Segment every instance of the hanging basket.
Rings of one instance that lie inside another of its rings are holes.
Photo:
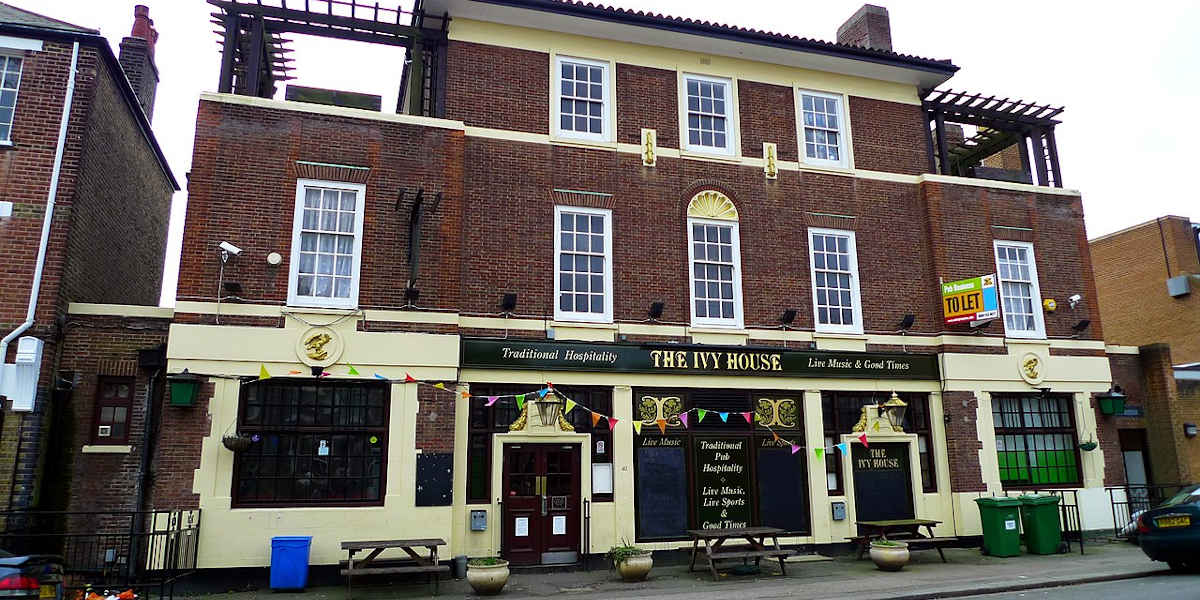
[[[222,438],[222,442],[225,447],[231,451],[236,452],[241,452],[248,449],[251,445],[253,440],[250,436],[234,434],[236,435],[227,435]]]
[[[1088,441],[1079,444],[1079,448],[1084,451],[1090,451],[1095,450],[1098,446],[1097,442],[1093,441]]]

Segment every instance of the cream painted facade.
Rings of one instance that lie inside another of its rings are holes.
[[[221,445],[221,436],[237,427],[240,378],[257,376],[263,364],[274,377],[295,370],[307,372],[311,363],[297,342],[314,326],[335,331],[343,348],[326,369],[333,379],[348,378],[344,365],[352,363],[367,380],[375,374],[402,381],[407,372],[417,379],[459,382],[455,392],[469,392],[472,384],[523,384],[535,389],[549,380],[564,386],[611,387],[614,415],[621,422],[614,431],[614,502],[591,502],[589,542],[582,552],[601,553],[622,540],[635,540],[634,475],[633,389],[645,387],[795,390],[803,399],[803,429],[805,440],[822,440],[821,391],[928,392],[933,454],[938,491],[923,494],[917,469],[913,469],[913,499],[917,517],[941,520],[937,535],[979,535],[976,493],[951,493],[942,392],[971,392],[964,409],[974,410],[982,445],[978,457],[988,494],[1001,492],[990,393],[1027,392],[1043,387],[1072,394],[1079,441],[1095,436],[1096,424],[1089,394],[1110,388],[1109,364],[1103,357],[1050,355],[1050,348],[1090,348],[1093,343],[1070,340],[1033,341],[962,336],[906,337],[910,347],[947,343],[1007,348],[1005,354],[939,354],[942,381],[928,381],[544,371],[459,368],[459,335],[361,331],[359,321],[437,322],[487,328],[536,337],[553,327],[556,340],[596,341],[596,333],[607,328],[462,316],[451,313],[303,310],[251,305],[225,305],[222,313],[282,317],[283,328],[173,324],[168,349],[169,371],[207,375],[216,386],[208,407],[210,426],[192,484],[203,512],[199,564],[201,568],[267,565],[272,535],[313,535],[312,564],[333,564],[343,557],[338,544],[346,540],[441,537],[449,543],[445,555],[489,556],[502,552],[498,505],[466,503],[468,410],[466,401],[456,401],[452,506],[422,507],[415,506],[416,420],[420,412],[416,384],[392,383],[385,501],[382,507],[275,508],[231,508],[233,454]],[[845,496],[828,495],[824,465],[806,450],[811,535],[780,540],[790,544],[836,544],[854,534],[853,477],[846,476]],[[1083,478],[1080,501],[1085,530],[1111,527],[1102,452],[1081,452]],[[587,445],[588,435],[530,426],[525,432],[493,435],[492,496],[501,485],[502,446],[523,441]],[[750,330],[733,334],[729,341],[766,338],[813,341],[813,333]],[[1020,376],[1020,361],[1031,353],[1043,359],[1043,379],[1035,386]],[[582,497],[591,501],[590,452],[581,452]],[[468,524],[471,509],[487,511],[487,531],[471,532]],[[683,327],[643,324],[618,327],[669,335]],[[879,344],[894,336],[868,335],[836,342],[840,350],[847,342]],[[212,313],[215,305],[181,302],[177,312]],[[847,519],[832,520],[831,502],[847,502]],[[869,434],[872,441],[910,441],[914,436]],[[658,542],[639,545],[664,550],[685,546],[686,542]],[[852,473],[849,457],[842,457],[844,474]],[[918,464],[913,443],[910,464]]]

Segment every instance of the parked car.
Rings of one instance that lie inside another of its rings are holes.
[[[13,599],[63,600],[63,562],[61,557],[50,555],[15,555],[0,548],[0,598]]]
[[[1177,571],[1200,570],[1200,484],[1187,487],[1154,509],[1146,511],[1138,517],[1138,534],[1141,547],[1148,557],[1153,560],[1167,562],[1171,569]]]

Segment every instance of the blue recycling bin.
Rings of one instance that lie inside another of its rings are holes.
[[[301,590],[305,588],[307,579],[312,536],[279,536],[271,538],[270,583],[270,588],[274,590]]]

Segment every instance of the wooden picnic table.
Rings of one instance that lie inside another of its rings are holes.
[[[926,548],[919,547],[913,549],[936,549],[943,562],[947,562],[942,549],[944,544],[957,541],[957,537],[936,537],[933,533],[933,526],[940,525],[941,521],[926,519],[915,519],[906,519],[871,521],[855,521],[858,528],[858,535],[850,539],[858,544],[858,551],[857,558],[861,560],[871,541],[882,538],[899,541],[903,541],[911,545],[926,546]],[[923,526],[929,535],[922,535],[920,530]]]
[[[704,541],[704,553],[714,580],[719,579],[715,563],[719,560],[740,558],[744,561],[754,557],[756,567],[763,558],[778,558],[781,571],[786,575],[784,559],[795,552],[781,549],[776,538],[785,530],[771,527],[748,527],[744,528],[734,528],[687,530],[693,539],[692,561],[688,572],[694,571],[697,557],[700,553],[699,542]],[[734,546],[725,546],[726,541],[740,538],[748,543]],[[767,545],[766,538],[771,538],[771,546]]]
[[[426,538],[424,539],[410,539],[342,542],[340,547],[348,552],[348,560],[342,561],[340,574],[347,576],[347,588],[346,599],[350,600],[352,595],[352,579],[354,575],[420,573],[428,573],[433,580],[435,596],[438,590],[438,574],[450,572],[450,566],[440,564],[438,557],[438,547],[447,543],[441,538]],[[387,549],[400,549],[407,554],[408,558],[374,560]],[[367,556],[355,559],[355,555],[360,552],[369,550]],[[427,554],[423,556],[414,549],[423,548],[427,549]]]

